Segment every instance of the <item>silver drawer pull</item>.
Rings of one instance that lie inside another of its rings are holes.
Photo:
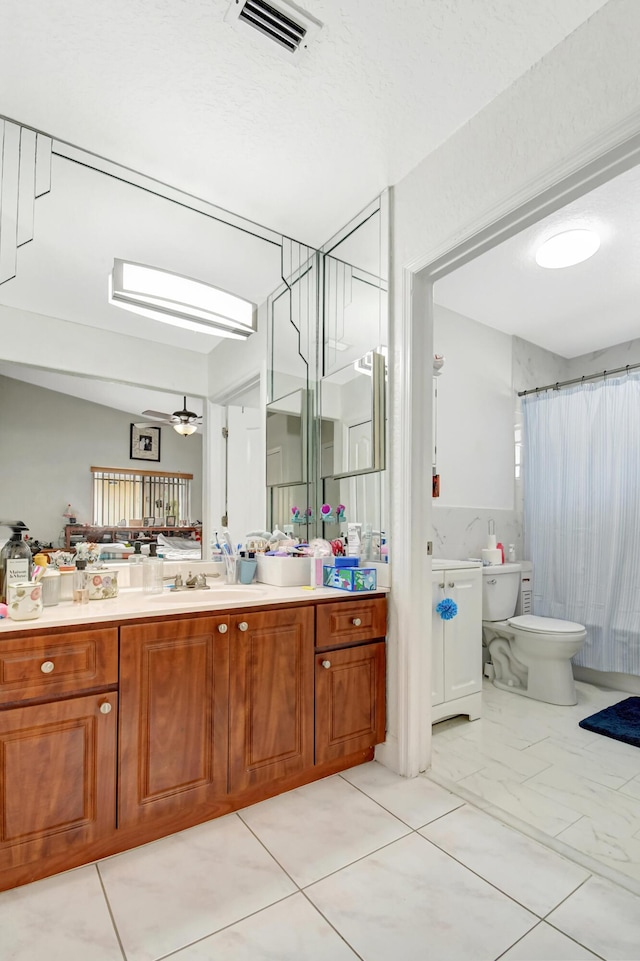
[[[322,667],[328,670],[329,669],[331,668],[331,662],[328,660],[323,660],[322,663]]]
[[[55,666],[53,661],[46,661],[42,663],[40,668],[42,673],[49,674],[54,671]]]
[[[243,621],[238,624],[238,627],[240,631],[245,632],[248,630],[248,623]]]
[[[362,621],[360,620],[362,619],[355,617],[357,618],[353,618],[352,622],[354,626],[358,627],[361,626]]]
[[[227,624],[223,623],[219,625],[218,626],[218,630],[221,634],[225,634],[228,630],[228,628]]]
[[[454,588],[456,586],[455,583],[456,582],[449,582],[448,585],[449,588]]]
[[[99,709],[101,713],[105,715],[109,714],[112,710],[112,706],[109,702],[105,702],[101,704]]]

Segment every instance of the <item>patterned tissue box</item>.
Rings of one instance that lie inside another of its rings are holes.
[[[371,591],[377,590],[377,572],[375,568],[346,567],[337,567],[324,565],[323,570],[323,586],[354,592]]]

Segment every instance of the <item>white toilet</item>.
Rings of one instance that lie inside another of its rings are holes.
[[[565,620],[529,615],[514,616],[520,584],[521,568],[519,564],[507,564],[483,567],[483,632],[484,642],[488,648],[495,674],[493,682],[496,687],[542,701],[562,706],[578,703],[570,659],[582,648],[587,633],[583,625]]]

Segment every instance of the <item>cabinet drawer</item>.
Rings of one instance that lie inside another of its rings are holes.
[[[318,605],[316,611],[316,648],[342,647],[373,639],[383,638],[386,634],[387,603],[385,597],[374,598]]]
[[[88,690],[117,683],[118,675],[118,633],[116,628],[67,632],[56,635],[42,634],[19,639],[0,640],[0,704],[14,703],[45,696],[49,697]]]

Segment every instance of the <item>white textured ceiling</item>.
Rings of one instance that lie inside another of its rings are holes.
[[[297,0],[324,26],[318,38],[297,66],[286,60],[260,34],[245,25],[224,22],[229,0],[3,0],[0,14],[0,113],[158,178],[310,244],[320,244],[386,186],[399,180],[427,155],[604,4],[604,0],[335,0]]]
[[[436,283],[434,290],[435,302],[486,325],[523,338],[568,359],[640,337],[640,167],[635,167],[480,256]],[[573,228],[593,228],[601,238],[600,250],[589,260],[565,269],[543,269],[535,263],[535,253],[540,244],[556,233]]]

